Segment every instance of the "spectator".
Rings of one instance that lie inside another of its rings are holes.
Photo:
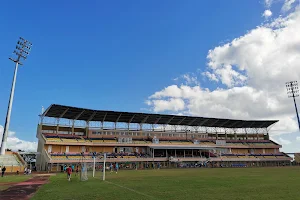
[[[6,167],[4,166],[3,165],[2,172],[2,176],[3,178],[6,170]]]

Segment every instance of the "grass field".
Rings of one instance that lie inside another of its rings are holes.
[[[73,177],[71,182],[67,182],[65,174],[59,174],[50,178],[50,183],[41,187],[32,199],[34,200],[45,199],[49,200],[53,199],[57,200],[62,199],[66,200],[70,199],[89,199],[100,200],[104,199],[123,200],[146,200],[150,199],[173,200],[180,200],[184,199],[193,200],[203,199],[208,200],[212,199],[233,200],[237,199],[250,200],[271,200],[278,199],[283,200],[300,199],[300,168],[294,167],[287,167],[285,168],[240,168],[192,169],[184,169],[125,171],[119,171],[118,174],[112,173],[107,173],[105,183],[100,178],[102,172],[97,172],[97,178],[89,177],[88,181],[82,182],[77,178]]]
[[[26,180],[32,177],[33,176],[26,176],[20,175],[16,176],[14,175],[10,175],[8,176],[0,177],[0,191],[7,189],[9,187],[9,183],[10,184],[21,182]]]

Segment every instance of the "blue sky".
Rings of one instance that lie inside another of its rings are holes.
[[[248,0],[244,1],[232,0],[201,1],[197,0],[181,1],[171,0],[157,1],[90,1],[86,2],[75,0],[71,2],[54,0],[45,2],[37,1],[25,2],[27,1],[4,1],[0,7],[1,37],[0,60],[0,124],[4,125],[7,106],[14,66],[8,59],[13,51],[19,35],[33,42],[32,52],[24,64],[19,70],[10,130],[15,131],[18,138],[25,140],[35,140],[36,127],[42,106],[47,107],[52,103],[99,109],[126,111],[142,111],[149,108],[145,103],[149,96],[169,85],[178,84],[174,79],[188,73],[200,74],[207,69],[207,55],[209,50],[243,35],[263,22],[262,14],[265,9],[263,1]],[[224,85],[201,79],[201,86],[213,90]],[[273,5],[273,11],[279,10],[281,6]]]

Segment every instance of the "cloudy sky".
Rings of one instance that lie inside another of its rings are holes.
[[[67,41],[70,45],[68,51],[61,49],[53,51],[54,60],[64,61],[64,65],[51,61],[48,51],[42,50],[42,42],[38,45],[39,51],[34,52],[27,65],[40,66],[36,59],[42,63],[45,59],[51,67],[56,66],[56,72],[52,72],[48,67],[46,71],[31,70],[33,90],[26,89],[25,70],[20,72],[21,76],[19,94],[14,110],[11,129],[8,139],[8,148],[34,150],[37,144],[34,138],[37,119],[32,113],[37,116],[42,105],[47,106],[53,103],[60,103],[77,106],[111,110],[138,111],[193,115],[197,116],[245,119],[276,119],[280,120],[270,131],[271,138],[282,145],[285,152],[300,152],[300,137],[294,109],[292,99],[287,98],[285,82],[293,80],[299,80],[300,72],[300,12],[299,1],[295,0],[248,0],[246,5],[237,5],[232,2],[227,5],[221,1],[214,4],[202,5],[197,3],[187,6],[177,5],[176,12],[170,13],[175,8],[165,5],[168,12],[151,4],[152,11],[160,10],[150,18],[141,14],[142,24],[131,25],[138,20],[137,11],[124,13],[131,18],[125,22],[114,21],[110,22],[122,27],[123,35],[117,35],[121,30],[110,27],[108,36],[103,39],[101,45],[108,45],[105,52],[100,53],[107,54],[96,62],[107,59],[111,59],[104,64],[109,68],[90,72],[83,72],[89,77],[83,80],[88,84],[78,83],[78,79],[66,77],[77,77],[82,75],[82,71],[74,73],[72,67],[77,65],[86,66],[90,59],[86,56],[84,61],[77,56],[73,54],[71,67],[66,69],[69,60],[63,56],[72,49],[77,48],[66,39],[59,39],[60,45]],[[0,113],[5,117],[7,96],[0,98]],[[124,45],[118,47],[114,42],[106,43],[114,33],[118,36],[116,41]],[[0,83],[6,85],[5,94],[9,92],[9,78]],[[148,44],[141,47],[140,42],[147,40],[140,35],[147,35]],[[131,68],[121,69],[114,66],[131,64]],[[87,54],[98,55],[97,46]],[[145,28],[144,24],[156,27],[155,31]],[[146,29],[136,37],[130,36],[135,32],[139,33],[140,29]],[[4,76],[11,77],[12,72],[3,70]],[[199,14],[197,9],[210,6]],[[79,49],[86,48],[85,44],[79,42]],[[28,33],[37,42],[45,38],[34,37]],[[62,35],[68,35],[61,24]],[[82,32],[75,37],[82,38],[86,32]],[[184,26],[178,26],[184,22],[192,24]],[[102,88],[107,98],[103,99]],[[176,31],[165,31],[165,27]],[[86,34],[86,41],[92,42]],[[88,31],[95,31],[90,28],[84,27]],[[163,38],[156,42],[158,35]],[[99,39],[98,35],[94,34],[95,40]],[[118,50],[122,50],[122,54],[118,55]],[[171,19],[173,24],[166,23]],[[136,7],[142,9],[143,4]],[[0,124],[0,132],[4,129]],[[228,12],[222,11],[223,6]],[[184,39],[179,39],[184,33]],[[112,44],[114,49],[110,51]],[[119,59],[119,63],[113,63]],[[54,34],[59,35],[57,30]]]
[[[265,10],[262,15],[262,23],[250,30],[245,31],[245,34],[239,36],[223,44],[208,50],[206,68],[205,70],[196,70],[193,72],[189,72],[177,78],[183,80],[183,83],[170,85],[152,94],[146,102],[151,107],[154,112],[162,112],[167,110],[178,113],[202,116],[241,119],[276,119],[280,120],[270,131],[271,138],[283,145],[283,151],[290,152],[300,151],[300,135],[298,130],[298,126],[292,100],[287,98],[285,82],[292,80],[299,80],[300,74],[300,11],[299,2],[293,0],[279,1],[265,0]],[[272,10],[273,3],[282,4],[281,10],[277,15],[273,15]],[[215,82],[218,86],[212,90],[202,86],[202,82]]]

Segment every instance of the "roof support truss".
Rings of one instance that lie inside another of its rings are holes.
[[[146,122],[149,117],[149,115],[147,115],[141,122],[141,124],[144,124]]]
[[[103,124],[106,118],[107,114],[106,112],[102,120],[102,122]]]
[[[174,116],[170,118],[166,123],[167,124],[168,124],[176,117]]]
[[[198,119],[196,118],[194,119],[190,122],[186,125],[189,126],[190,126]]]
[[[177,125],[179,125],[187,118],[185,117],[179,121]]]
[[[78,114],[74,119],[74,120],[78,120],[81,115],[86,111],[84,110]]]
[[[128,123],[130,124],[134,118],[135,117],[135,113],[131,118]]]
[[[63,117],[67,112],[69,109],[68,107],[59,117],[59,118],[63,118]]]
[[[162,117],[160,116],[156,121],[155,119],[154,125],[157,124]]]
[[[118,117],[115,123],[117,123],[122,115],[122,112]]]
[[[97,113],[97,111],[94,111],[93,113],[87,121],[88,122],[92,121],[95,116]]]

